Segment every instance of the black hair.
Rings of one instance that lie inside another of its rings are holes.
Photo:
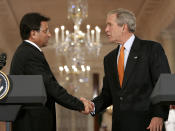
[[[22,40],[28,39],[30,35],[30,32],[33,30],[39,31],[40,30],[41,22],[44,21],[48,21],[51,19],[49,18],[44,16],[38,13],[28,13],[24,15],[21,20],[20,25],[20,33]]]

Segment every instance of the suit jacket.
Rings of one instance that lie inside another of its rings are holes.
[[[170,70],[167,58],[165,54],[163,49],[160,44],[152,41],[141,40],[136,37],[130,51],[125,69],[123,83],[121,89],[120,87],[118,74],[117,67],[117,58],[119,47],[115,49],[105,56],[104,61],[104,69],[105,75],[103,81],[103,86],[101,94],[93,100],[95,107],[95,112],[97,113],[107,108],[108,106],[113,105],[112,124],[112,131],[145,131],[149,124],[152,117],[160,117],[165,120],[168,116],[168,107],[160,105],[152,105],[150,100],[150,96],[155,85],[161,73],[170,73]]]
[[[82,102],[75,97],[68,94],[66,90],[62,87],[59,84],[56,80],[50,69],[50,68],[42,52],[40,52],[37,48],[30,44],[24,41],[17,49],[13,57],[11,64],[10,70],[10,74],[15,75],[42,75],[47,95],[47,101],[45,105],[46,106],[34,107],[23,107],[20,112],[12,126],[13,131],[56,131],[56,119],[55,106],[55,102],[67,108],[80,111],[80,110],[84,110],[84,106]]]

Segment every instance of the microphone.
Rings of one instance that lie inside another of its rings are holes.
[[[0,56],[0,70],[6,65],[6,61],[7,57],[6,53],[1,53]]]

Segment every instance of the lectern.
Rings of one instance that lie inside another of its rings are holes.
[[[5,121],[7,124],[8,125],[6,130],[8,130],[10,131],[9,123],[14,121],[16,118],[20,109],[23,106],[32,106],[30,107],[36,106],[40,106],[45,104],[46,100],[46,94],[44,84],[41,75],[9,75],[8,78],[10,83],[10,87],[8,92],[4,98],[0,100],[0,121]],[[0,77],[0,97],[1,95],[1,91],[3,91],[3,86],[1,86],[3,84],[1,79]]]
[[[159,104],[157,103],[169,105],[171,104],[175,104],[175,74],[161,74],[159,78],[151,95],[151,100],[153,104]]]

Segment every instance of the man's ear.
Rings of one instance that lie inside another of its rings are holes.
[[[123,24],[123,27],[122,32],[126,31],[127,29],[128,31],[128,25],[127,24]]]
[[[124,32],[125,28],[125,24],[123,24],[122,28],[122,32]]]
[[[36,39],[37,35],[37,31],[33,30],[30,32],[30,36],[32,39]]]

